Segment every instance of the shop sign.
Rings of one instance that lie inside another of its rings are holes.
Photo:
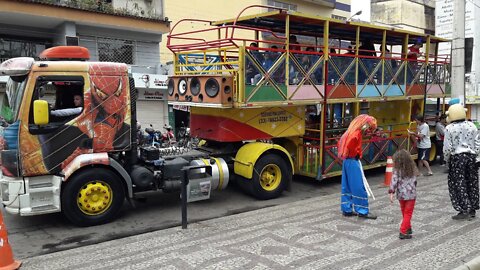
[[[138,92],[138,100],[166,100],[166,94],[168,75],[152,74],[136,73],[132,73],[133,79],[134,77],[135,87]]]
[[[466,99],[466,103],[469,104],[480,104],[480,96],[467,96]]]
[[[138,100],[159,100],[163,101],[167,100],[166,95],[166,90],[154,89],[143,89],[139,88],[141,89],[137,89],[138,93]]]
[[[185,105],[173,105],[173,109],[178,110],[189,112],[190,111],[190,107]]]
[[[135,83],[135,87],[138,89],[161,89],[166,90],[167,88],[168,75],[154,74],[132,73]]]

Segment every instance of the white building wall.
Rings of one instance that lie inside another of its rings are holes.
[[[424,33],[429,33],[434,30],[433,21],[434,23],[434,17],[433,10],[434,4],[432,0],[385,0],[371,0],[371,20],[373,23],[388,24],[402,29]]]

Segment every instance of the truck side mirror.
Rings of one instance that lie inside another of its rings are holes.
[[[45,125],[49,123],[49,109],[48,102],[44,100],[35,100],[34,103],[33,109],[34,117],[34,121],[35,125]]]

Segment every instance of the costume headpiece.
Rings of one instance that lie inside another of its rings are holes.
[[[342,136],[338,144],[338,157],[343,159],[347,157],[349,150],[345,148],[349,144],[349,140],[355,137],[353,133],[360,130],[375,130],[377,127],[377,123],[375,118],[366,114],[362,114],[353,119],[346,131]]]
[[[451,105],[446,113],[447,117],[447,122],[449,123],[455,121],[461,120],[465,120],[466,118],[466,113],[467,109],[466,109],[460,104],[453,104],[455,105]]]

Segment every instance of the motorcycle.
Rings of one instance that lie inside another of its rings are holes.
[[[185,125],[183,121],[180,123],[183,125],[179,128],[178,135],[178,144],[180,147],[187,148],[194,148],[198,147],[199,139],[195,137],[191,137],[190,128]]]
[[[181,122],[182,126],[179,128],[178,135],[178,145],[181,147],[189,147],[190,145],[190,128],[185,125],[183,121]]]
[[[162,147],[167,147],[176,146],[177,143],[171,126],[165,124],[163,128],[167,131],[162,134],[161,133]]]
[[[146,128],[145,131],[147,134],[144,144],[153,146],[159,148],[166,148],[171,147],[176,145],[176,141],[171,126],[165,124],[163,128],[166,130],[163,134],[160,130],[155,130],[151,124],[150,123],[150,127]]]

